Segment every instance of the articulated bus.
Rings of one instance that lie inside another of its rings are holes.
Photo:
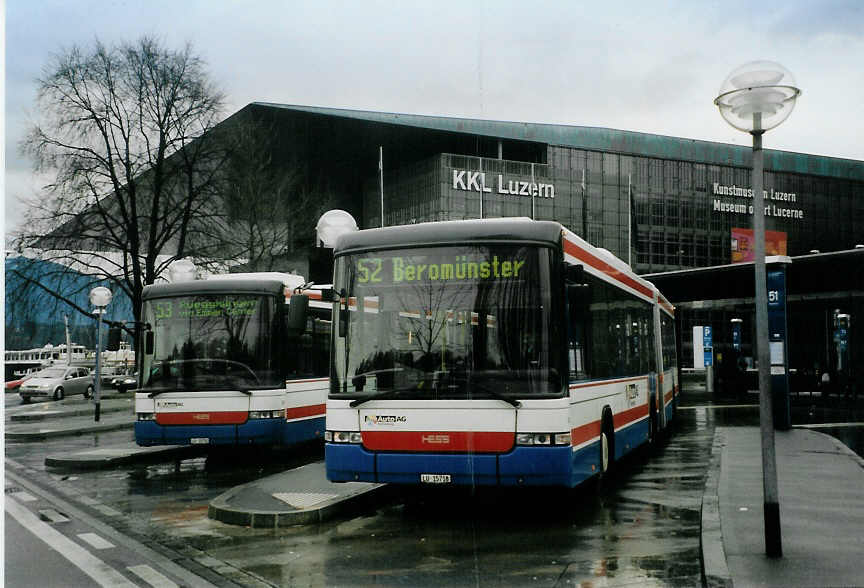
[[[332,304],[321,302],[321,291],[302,290],[304,279],[298,275],[267,272],[225,275],[207,279],[146,286],[143,293],[143,320],[146,324],[144,353],[138,353],[138,388],[135,393],[135,440],[141,446],[205,444],[214,445],[287,445],[323,437],[325,404],[328,385],[330,331]],[[290,330],[287,317],[292,293],[302,291],[307,295],[308,308],[303,329]]]
[[[330,390],[327,402],[325,448],[327,478],[333,482],[361,481],[415,484],[573,486],[610,470],[615,461],[649,441],[672,422],[678,396],[673,307],[656,289],[608,251],[595,248],[556,222],[509,218],[431,223],[358,231],[341,236],[335,247],[334,304]]]

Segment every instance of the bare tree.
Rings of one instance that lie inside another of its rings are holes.
[[[173,260],[207,251],[208,224],[222,214],[211,203],[217,189],[216,175],[227,154],[212,130],[222,112],[223,95],[211,84],[203,63],[188,45],[178,52],[167,48],[150,37],[108,48],[97,40],[89,49],[74,47],[52,58],[39,82],[36,110],[40,116],[21,145],[22,151],[32,156],[36,171],[49,174],[54,180],[29,204],[24,227],[16,235],[14,247],[38,252],[37,259],[79,269],[127,295],[130,300],[136,323],[140,322],[142,287],[155,281]],[[17,269],[25,283],[39,286],[40,274]]]
[[[274,123],[261,121],[250,115],[226,125],[226,141],[230,148],[230,153],[220,173],[220,185],[223,227],[213,222],[207,226],[220,231],[211,235],[210,241],[219,243],[223,249],[233,252],[234,258],[243,260],[248,268],[255,271],[284,270],[285,258],[294,252],[298,245],[312,246],[314,242],[314,227],[321,214],[335,205],[335,195],[324,178],[310,179],[301,163],[277,144],[278,129]]]

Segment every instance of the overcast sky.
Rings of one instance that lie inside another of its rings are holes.
[[[5,206],[7,231],[19,221],[18,196],[36,193],[39,185],[17,146],[30,120],[37,78],[51,55],[75,45],[89,46],[96,37],[107,44],[153,34],[174,49],[188,41],[209,66],[213,79],[228,97],[226,116],[255,101],[420,114],[603,127],[746,145],[751,137],[728,126],[711,103],[726,76],[740,64],[759,59],[778,61],[791,71],[803,93],[789,120],[765,136],[765,148],[864,160],[864,0],[755,2],[751,0],[634,2],[462,0],[412,1],[143,0],[6,0]]]

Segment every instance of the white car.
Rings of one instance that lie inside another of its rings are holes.
[[[35,374],[21,385],[19,392],[23,403],[27,403],[33,398],[52,398],[57,401],[68,395],[77,394],[84,394],[85,398],[90,398],[93,394],[93,379],[88,368],[76,366],[54,366],[46,368]]]

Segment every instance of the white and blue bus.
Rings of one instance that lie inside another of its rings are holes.
[[[209,279],[145,286],[143,293],[143,320],[146,324],[144,353],[138,353],[138,387],[135,393],[135,440],[141,446],[205,444],[212,445],[287,445],[323,437],[328,382],[331,305],[321,302],[321,291],[302,290],[310,299],[303,329],[290,329],[287,319],[292,293],[301,291],[304,279],[298,275],[267,272],[217,276]]]
[[[556,222],[510,218],[430,223],[359,231],[341,236],[335,247],[334,304],[330,390],[327,401],[325,447],[327,479],[335,482],[361,481],[415,484],[572,486],[609,470],[617,459],[652,440],[673,421],[677,384],[673,307],[655,288],[609,252],[593,247]]]

